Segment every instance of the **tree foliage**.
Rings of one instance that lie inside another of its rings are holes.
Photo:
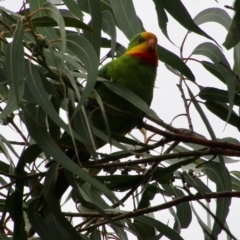
[[[164,121],[164,116],[159,116],[151,109],[142,104],[135,96],[118,88],[114,89],[122,97],[132,102],[146,113],[146,120],[143,124],[142,133],[149,133],[143,142],[133,136],[120,137],[98,131],[90,125],[83,106],[88,97],[94,89],[95,82],[103,80],[97,76],[99,67],[104,60],[121,55],[125,49],[116,36],[119,30],[129,39],[144,30],[142,21],[136,14],[133,2],[129,0],[65,0],[60,4],[54,4],[45,0],[28,0],[17,13],[1,7],[0,28],[0,59],[1,129],[0,140],[1,158],[0,162],[1,202],[1,227],[0,238],[26,239],[29,235],[36,239],[119,239],[130,239],[129,234],[133,235],[138,239],[159,239],[163,236],[173,240],[183,239],[181,233],[182,229],[191,229],[194,215],[204,235],[204,239],[216,239],[221,232],[225,232],[229,239],[236,239],[231,232],[231,227],[226,224],[232,197],[240,197],[240,171],[229,172],[226,164],[235,161],[233,157],[240,157],[240,144],[238,140],[231,137],[219,139],[213,129],[214,122],[209,121],[208,116],[209,111],[228,124],[236,127],[236,136],[240,128],[240,119],[238,111],[240,104],[239,64],[240,60],[239,27],[240,1],[236,0],[233,8],[235,15],[232,20],[226,9],[216,8],[207,8],[193,18],[180,0],[154,0],[159,27],[169,41],[167,25],[170,16],[186,29],[186,36],[183,40],[179,56],[158,45],[158,52],[160,59],[179,81],[178,87],[185,107],[185,115],[189,124],[189,129],[180,129]],[[225,90],[210,86],[202,86],[197,75],[187,64],[192,61],[203,66],[210,76],[217,78],[225,85]],[[63,168],[71,186],[61,206],[53,191],[59,169]],[[199,27],[202,23],[216,22],[226,29],[226,40],[222,46],[211,36]],[[77,167],[65,153],[69,149],[78,150],[79,143],[84,143],[92,157],[89,162],[83,162]],[[191,32],[207,40],[196,46],[188,58],[183,57],[182,52],[186,39]],[[209,134],[210,138],[193,131],[190,106],[194,106]],[[103,153],[101,149],[96,151],[92,143],[92,135],[96,135],[116,150]],[[234,63],[232,67],[223,53],[222,48],[233,49]],[[164,209],[168,210],[174,220],[171,224],[160,216]],[[203,219],[199,213],[194,202],[198,203],[212,222]],[[209,200],[216,201],[216,210],[210,208]],[[89,22],[83,22],[84,13],[92,17]],[[192,85],[199,90],[197,95],[192,91]],[[215,187],[208,186],[206,179],[214,183]],[[101,53],[102,48],[107,53],[103,59]],[[45,219],[41,213],[43,208],[45,212]],[[203,55],[208,60],[201,60]]]

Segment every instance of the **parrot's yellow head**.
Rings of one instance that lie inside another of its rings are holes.
[[[157,38],[153,33],[147,32],[143,32],[133,37],[129,44],[125,54],[140,58],[140,59],[149,64],[155,67],[157,67],[158,63],[157,48],[157,43],[158,39]]]

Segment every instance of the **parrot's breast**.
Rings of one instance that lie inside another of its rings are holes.
[[[110,80],[110,82],[114,82],[122,85],[126,88],[134,93],[150,106],[152,100],[155,80],[156,76],[156,68],[150,64],[148,64],[139,58],[132,56],[124,55],[119,58],[107,64],[103,67],[104,69],[100,70],[99,76]],[[105,106],[105,109],[107,116],[111,132],[120,135],[124,135],[132,130],[137,124],[143,118],[144,114],[141,110],[122,97],[116,94],[109,89],[102,83],[98,82],[96,90]],[[102,112],[99,110],[90,116],[94,126],[102,130],[106,128],[106,123],[102,116]]]

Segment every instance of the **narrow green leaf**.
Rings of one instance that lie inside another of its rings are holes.
[[[195,157],[191,158],[179,161],[179,158],[177,162],[165,168],[163,168],[161,172],[162,172],[160,176],[159,176],[157,180],[158,180],[165,177],[165,176],[170,175],[171,175],[177,170],[183,166],[185,166],[194,162],[198,158]]]
[[[61,23],[61,18],[55,20],[54,18],[57,18],[59,10],[53,5],[52,10],[54,11],[51,11],[51,6],[45,11],[43,7],[44,4],[48,4],[48,0],[29,0],[30,10],[30,11],[33,15],[32,14],[31,21],[35,18],[43,17],[49,17],[59,25],[59,20]],[[37,36],[43,36],[46,43],[50,41],[53,41],[51,45],[59,49],[63,48],[64,43],[59,43],[59,41],[54,40],[58,39],[59,40],[59,35],[63,36],[64,36],[64,32],[63,35],[62,34],[63,28],[63,24],[61,24],[61,31],[60,29],[55,29],[52,27],[38,27],[36,28],[39,35]],[[59,70],[59,72],[61,72],[61,68],[62,67],[56,66]],[[63,60],[63,57],[60,61],[60,64]],[[48,16],[48,13],[52,15]],[[57,34],[57,30],[58,30],[59,34]]]
[[[223,46],[225,46],[225,48],[229,50],[230,49],[236,45],[240,40],[240,36],[239,32],[240,24],[239,25],[240,19],[240,1],[236,0],[234,4],[235,15],[234,15],[229,31],[227,35],[224,44],[223,42]]]
[[[40,17],[47,16],[47,13],[43,12],[44,11],[39,11],[39,10],[43,5],[43,4],[47,3],[47,0],[41,0],[35,1],[37,0],[29,0],[30,12],[35,12],[34,17],[34,18],[36,17]]]
[[[178,56],[166,49],[160,46],[158,46],[158,50],[157,48],[159,58],[161,61],[175,69],[181,73],[189,79],[189,80],[194,81],[195,81],[195,77],[190,69]]]
[[[0,199],[0,211],[2,215],[1,223],[3,220],[3,212],[7,210],[5,209],[6,207],[6,199]],[[6,181],[4,182],[3,178],[0,178],[1,179],[1,183],[3,183],[3,185],[8,183]],[[1,238],[1,232],[0,234],[0,240]],[[10,239],[8,238],[6,238],[6,240]]]
[[[6,117],[10,114],[17,109],[18,109],[18,105],[17,100],[15,93],[15,88],[14,90],[13,84],[10,84],[10,88],[8,92],[8,100],[7,104],[0,114],[0,118],[2,119]],[[24,86],[25,86],[23,81],[19,83],[18,88],[18,94],[21,99],[24,93]]]
[[[134,221],[132,225],[131,223],[131,229],[133,234],[135,234],[138,240],[151,239],[155,236],[155,228],[151,225],[142,223],[135,221]]]
[[[6,145],[7,146],[10,151],[11,149],[11,151],[15,156],[15,157],[19,158],[19,155],[16,151],[16,150],[12,144],[1,134],[0,133],[0,138],[1,142],[0,145],[3,149],[3,153],[5,148],[7,152],[7,149],[2,146]],[[7,153],[6,155],[8,155]]]
[[[141,217],[133,218],[137,221],[141,223],[147,224],[151,226],[154,226],[157,230],[158,231],[165,236],[170,239],[179,240],[183,240],[183,238],[175,231],[168,226],[155,219],[145,216],[139,216]]]
[[[75,110],[75,113],[78,112],[85,101],[89,96],[93,89],[94,88],[97,77],[98,71],[98,58],[93,48],[88,41],[84,38],[80,36],[71,34],[67,36],[67,46],[79,59],[84,65],[86,69],[88,74],[87,77],[87,83],[83,92],[81,96],[81,98]]]
[[[114,58],[115,51],[116,49],[116,30],[115,23],[114,19],[112,15],[109,11],[104,11],[102,15],[103,15],[103,26],[102,24],[103,31],[109,35],[111,39],[111,54],[113,60]]]
[[[64,173],[69,183],[72,187],[74,191],[74,194],[73,201],[78,204],[80,203],[83,207],[93,210],[97,209],[101,210],[99,212],[103,211],[103,210],[98,208],[98,206],[94,205],[88,196],[82,189],[82,185],[84,185],[83,183],[80,188],[79,184],[76,181],[76,180],[73,174],[70,172],[66,170],[65,169]]]
[[[90,239],[93,240],[101,240],[101,232],[96,228],[94,229],[93,230],[90,235]]]
[[[114,146],[127,152],[132,152],[133,155],[134,153],[134,151],[127,150],[129,149],[124,145],[120,143],[111,137],[110,139],[108,135],[102,131],[96,128],[93,128],[93,132],[95,136],[104,141],[104,143],[108,143]],[[112,137],[112,134],[111,135]],[[100,143],[101,145],[101,142]]]
[[[26,235],[25,228],[25,222],[23,216],[23,196],[24,180],[19,179],[16,183],[16,190],[14,196],[14,206],[12,206],[12,212],[13,210],[15,216],[17,216],[14,220],[14,234],[13,238],[18,240],[20,235],[21,237],[24,231]],[[23,176],[26,174],[24,169],[27,162],[29,162],[35,160],[41,152],[41,148],[40,150],[37,145],[32,145],[27,148],[22,154],[18,162],[15,173],[18,176]],[[26,238],[21,238],[24,239]]]
[[[98,212],[100,209],[100,213],[104,214],[106,217],[106,214],[102,211],[105,209],[111,209],[110,205],[100,196],[103,194],[98,191],[94,190],[91,186],[92,185],[87,184],[83,184],[81,187],[81,190],[85,193],[88,198],[88,200],[94,204],[97,208]],[[108,219],[110,218],[108,217],[107,217]]]
[[[212,63],[207,61],[201,61],[202,66],[217,78],[225,84],[225,82],[224,78],[219,71],[215,64]]]
[[[226,138],[217,139],[222,142],[227,142],[235,144],[240,144],[240,141],[238,139],[231,137],[224,137]],[[237,161],[239,160],[235,160],[233,161]]]
[[[188,185],[194,188],[199,192],[203,193],[212,192],[210,188],[202,182],[200,178],[191,176],[191,175],[186,172],[183,172],[183,175],[184,179]]]
[[[182,203],[176,206],[177,212],[177,216],[179,220],[182,229],[183,228],[188,228],[188,227],[192,220],[192,214],[190,206],[191,205],[187,202],[183,203]],[[185,196],[183,192],[179,189],[173,186],[166,184],[162,184],[162,186],[166,192],[170,194],[176,198],[180,197]],[[174,225],[176,228],[176,221]]]
[[[84,107],[82,107],[81,110],[74,115],[73,119],[76,130],[83,139],[85,139],[84,144],[90,155],[92,155],[95,160],[97,157],[96,150],[97,146],[96,145],[96,140],[93,135],[92,130],[92,128],[90,124]]]
[[[82,169],[78,166],[70,159],[66,156],[64,152],[59,148],[50,136],[47,131],[45,124],[45,120],[46,116],[40,108],[38,109],[34,106],[28,105],[24,112],[24,118],[30,135],[38,144],[44,151],[47,155],[51,156],[64,167],[70,171],[78,176],[82,180],[87,182],[107,195],[113,199],[113,200],[118,201],[114,194],[105,186],[98,181],[87,173],[86,171]]]
[[[61,212],[60,204],[58,200],[54,194],[53,193],[54,185],[57,174],[58,166],[58,164],[52,164],[47,173],[45,178],[43,190],[44,198],[50,210],[53,214],[58,222],[62,225],[72,239],[82,239],[78,233],[75,229],[65,217]],[[61,229],[58,231],[61,232]]]
[[[153,1],[155,5],[157,15],[158,19],[158,24],[162,32],[168,40],[170,40],[168,35],[167,28],[168,18],[166,13],[164,9],[164,7],[161,1],[155,0],[153,0]]]
[[[48,240],[59,239],[57,235],[54,233],[51,225],[45,222],[43,218],[39,214],[36,209],[37,209],[39,201],[39,199],[33,199],[30,203],[28,207],[28,217],[31,224],[34,229],[38,234],[41,238],[41,240]],[[33,239],[35,239],[34,237]]]
[[[240,74],[240,43],[238,43],[238,44],[234,46],[234,53],[233,58],[234,56],[234,62],[233,71],[238,77]]]
[[[18,19],[19,18],[23,17],[22,16],[18,16],[18,17],[17,19],[13,17],[13,15],[7,12],[9,10],[5,9],[2,9],[0,8],[1,17],[3,21],[6,25],[6,27],[7,25],[10,29],[12,24],[17,24]]]
[[[199,96],[200,97],[205,100],[210,101],[217,102],[221,102],[228,103],[228,92],[224,90],[219,89],[211,87],[208,87],[204,88],[200,91]],[[240,106],[240,96],[236,94],[234,94],[234,105],[239,106]]]
[[[227,104],[214,102],[210,101],[206,101],[205,104],[206,107],[214,114],[224,121],[227,121],[228,116],[229,108]],[[234,126],[240,131],[240,118],[232,109],[230,118],[228,119],[228,123]]]
[[[174,18],[183,26],[187,29],[192,32],[194,32],[207,38],[211,40],[215,41],[215,40],[198,27],[194,22],[191,17],[187,10],[183,4],[180,0],[161,0],[162,3],[164,7],[172,16]]]
[[[82,207],[83,211],[86,211],[86,209],[93,210],[97,210],[100,214],[111,222],[112,222],[110,217],[105,213],[105,209],[111,209],[111,207],[101,198],[102,192],[96,191],[96,189],[93,189],[90,184],[85,183],[81,185],[81,189],[79,186],[76,182],[73,176],[69,171],[65,171],[66,176],[69,182],[72,186],[75,191],[76,196],[77,194],[78,200],[75,202],[82,205],[78,207],[81,209]]]
[[[231,171],[230,173],[234,175],[236,177],[240,179],[240,171]]]
[[[63,54],[65,53],[66,49],[66,39],[65,24],[63,19],[59,11],[52,3],[48,2],[43,5],[44,12],[45,11],[47,15],[47,16],[53,19],[58,25],[60,31],[61,39],[61,46],[62,46],[61,50]],[[64,59],[64,57],[63,56],[60,67],[60,72],[63,65]]]
[[[11,86],[15,89],[14,90],[15,95],[18,106],[20,102],[23,94],[20,86],[19,90],[19,86],[23,80],[25,72],[24,73],[25,68],[24,51],[22,42],[23,40],[23,36],[24,32],[23,31],[23,27],[22,23],[23,19],[20,19],[17,24],[17,26],[14,32],[12,41],[10,44],[10,49],[8,48],[10,52],[6,54],[6,62],[8,79],[13,85]]]
[[[209,238],[210,235],[211,237],[211,229],[206,225],[202,219],[203,218],[199,216],[197,212],[193,206],[192,204],[191,207],[191,208],[193,212],[196,217],[199,224],[203,231],[204,237],[205,235],[205,240],[208,240]]]
[[[48,121],[49,133],[51,136],[55,141],[59,139],[61,134],[61,130],[59,126],[48,116]],[[57,114],[59,114],[60,109],[62,102],[63,99],[59,98],[55,98],[54,95],[51,99],[51,102]]]
[[[84,31],[84,36],[91,44],[96,53],[97,59],[99,59],[100,53],[101,39],[102,19],[102,14],[100,0],[80,0],[82,1],[78,1],[78,6],[84,11],[89,13],[91,17],[91,20],[89,24],[91,28],[93,31],[93,33],[89,33],[88,31]]]
[[[232,19],[231,18],[227,12],[223,9],[219,8],[209,8],[205,9],[196,15],[193,20],[198,25],[209,22],[215,22],[220,24],[221,25],[228,31],[230,27]]]
[[[234,191],[240,191],[240,180],[239,179],[232,176],[231,177],[232,187]]]
[[[36,27],[54,27],[58,26],[57,22],[51,18],[47,16],[42,16],[44,17],[39,17],[31,19],[31,24]],[[63,17],[64,22],[66,27],[71,27],[81,29],[92,32],[92,31],[91,27],[90,27],[83,22],[77,19],[68,17]]]
[[[229,106],[228,115],[226,121],[228,122],[229,119],[232,111],[233,106],[233,102],[235,90],[235,81],[236,81],[235,77],[232,73],[231,71],[231,67],[227,60],[219,48],[215,45],[211,43],[203,43],[201,44],[195,48],[192,54],[202,55],[208,57],[214,64],[223,77],[228,88],[228,92]]]
[[[124,33],[127,37],[129,39],[130,39],[137,34],[142,32],[143,30],[141,26],[138,18],[136,14],[132,0],[121,0],[117,1],[113,0],[110,0],[114,15],[115,19],[117,20],[118,26]]]
[[[146,208],[150,206],[151,202],[150,204],[150,201],[153,200],[156,194],[156,192],[153,192],[151,189],[150,184],[144,189],[144,193],[143,191],[142,196],[140,201],[138,205],[138,209]]]
[[[142,99],[132,92],[126,88],[124,86],[113,82],[103,81],[104,85],[109,89],[118,95],[122,97],[127,100],[135,106],[137,107],[145,113],[153,118],[157,120],[159,120],[159,119],[156,113],[151,109],[148,106]]]
[[[2,161],[0,161],[0,171],[7,173],[9,173],[10,169],[10,165]]]
[[[31,64],[27,65],[27,78],[26,78],[29,89],[37,102],[44,110],[53,121],[60,127],[70,134],[69,126],[61,119],[48,97],[43,86],[42,81],[42,80],[37,69],[34,64]],[[80,136],[73,132],[74,136],[75,136],[79,139],[84,142],[84,138],[80,138]],[[46,78],[45,81],[47,81]]]
[[[8,211],[12,219],[14,224],[13,229],[14,230],[13,235],[13,240],[24,239],[22,240],[27,240],[27,233],[25,229],[25,222],[23,218],[23,214],[22,203],[23,203],[22,199],[18,198],[16,198],[16,194],[23,195],[23,188],[21,189],[19,189],[19,193],[15,192],[17,191],[14,192],[10,195],[8,195],[7,202]],[[21,207],[18,210],[17,206]]]
[[[107,132],[108,137],[109,135],[109,144],[112,145],[111,134],[109,123],[106,112],[104,106],[103,102],[102,102],[101,98],[98,94],[96,90],[94,90],[94,96],[100,108],[102,115],[105,125]]]
[[[63,1],[68,9],[69,9],[72,14],[73,14],[78,18],[82,20],[84,15],[83,14],[80,8],[79,9],[79,5],[73,0],[63,0]]]
[[[211,181],[212,181],[216,184],[217,192],[226,191],[232,191],[231,180],[230,175],[224,163],[220,157],[219,159],[220,163],[210,162],[207,163],[202,170],[204,171]],[[226,220],[227,216],[229,212],[229,208],[231,204],[231,198],[222,198],[216,200],[217,204],[216,211],[216,218],[223,224]],[[214,222],[212,230],[212,235],[214,238],[218,238],[217,237],[222,230],[221,226],[215,221]]]
[[[121,191],[125,191],[129,189],[130,189],[136,185],[136,181],[137,182],[140,180],[141,176],[133,175],[112,175],[108,176],[96,176],[96,179],[103,183],[104,184],[110,189],[116,191],[116,190]]]
[[[6,55],[5,62],[7,77],[10,82],[10,89],[8,92],[8,101],[6,106],[3,110],[0,115],[0,118],[4,118],[18,108],[23,96],[24,88],[24,78],[25,70],[24,61],[25,63],[24,56],[24,51],[22,42],[23,40],[23,29],[22,20],[24,19],[20,19],[17,24],[17,26],[14,32],[13,36],[13,40],[9,45],[6,50]]]

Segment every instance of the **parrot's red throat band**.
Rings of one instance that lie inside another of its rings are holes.
[[[157,68],[158,64],[158,59],[157,55],[155,51],[151,50],[152,51],[142,52],[135,52],[128,55],[130,55],[134,57],[136,57],[140,59],[147,64],[151,65],[156,68]]]

